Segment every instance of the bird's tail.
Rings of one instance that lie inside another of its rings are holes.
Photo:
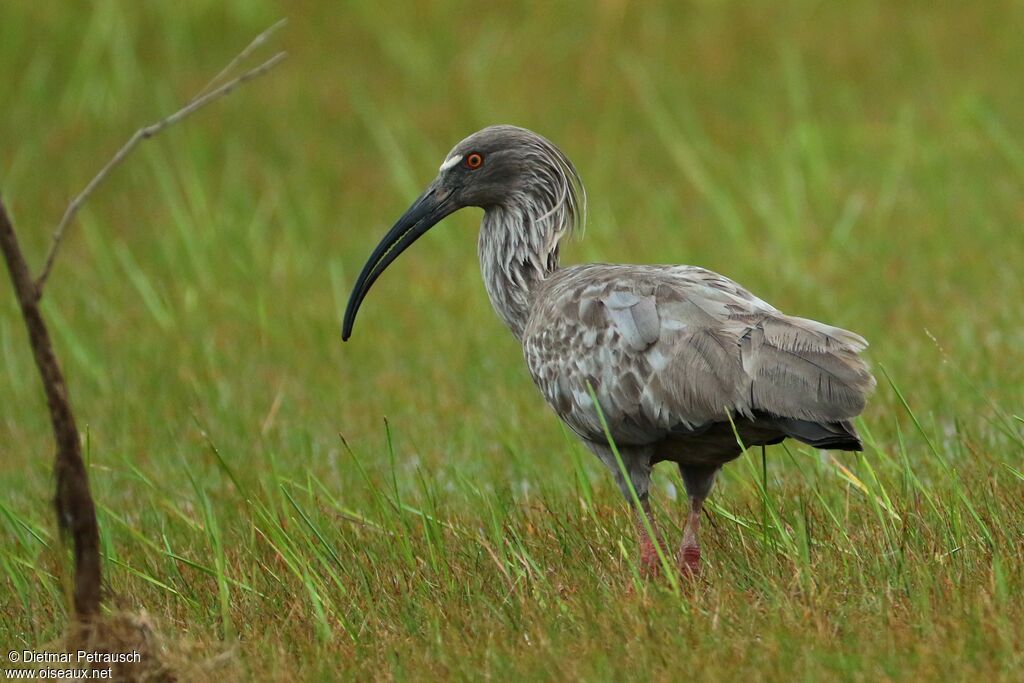
[[[862,441],[850,421],[845,420],[834,422],[817,422],[799,419],[778,417],[774,421],[778,428],[788,436],[819,449],[831,449],[849,451],[863,451]]]

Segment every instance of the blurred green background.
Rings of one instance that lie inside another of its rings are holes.
[[[348,511],[378,509],[377,487],[436,505],[448,525],[489,526],[480,500],[492,499],[518,525],[516,508],[552,507],[571,519],[582,482],[593,480],[603,528],[628,528],[610,481],[566,435],[529,380],[518,346],[491,311],[475,264],[478,212],[469,209],[447,220],[393,265],[367,298],[352,341],[342,345],[338,326],[351,284],[376,241],[431,178],[450,147],[470,133],[493,122],[524,125],[557,142],[581,171],[590,199],[586,237],[563,246],[563,261],[695,263],[726,274],[788,313],[846,326],[871,340],[870,360],[894,379],[915,414],[911,417],[884,376],[862,422],[872,444],[865,457],[890,486],[909,469],[957,505],[976,497],[1008,516],[971,515],[1021,541],[1020,484],[1024,382],[1024,88],[1024,4],[1017,2],[579,2],[222,2],[6,3],[0,25],[0,190],[31,261],[39,265],[63,208],[132,132],[186,102],[254,36],[283,15],[290,23],[261,54],[288,49],[283,65],[140,148],[93,197],[71,227],[44,302],[86,440],[116,605],[140,606],[204,644],[243,635],[242,661],[278,661],[283,681],[306,656],[311,622],[323,647],[349,647],[336,611],[373,636],[351,671],[374,677],[444,648],[407,623],[446,623],[442,616],[395,617],[430,609],[431,592],[388,609],[367,607],[373,587],[348,595],[313,568],[326,539],[295,550],[297,585],[315,587],[295,604],[310,621],[263,632],[256,617],[290,609],[236,588],[268,581],[253,498],[299,522],[283,491],[300,491],[334,544],[367,542],[326,511],[326,491]],[[49,513],[51,440],[43,401],[10,286],[0,277],[0,558],[9,590],[0,590],[0,642],[22,647],[54,637],[64,622]],[[807,452],[802,470],[778,448],[768,452],[783,521],[795,509],[854,494],[829,463]],[[761,509],[753,475],[738,465],[716,494],[723,507]],[[493,665],[540,677],[586,673],[558,668],[555,649],[534,661],[511,646]],[[901,677],[912,664],[880,646],[881,669],[841,662],[833,674]],[[368,576],[423,569],[414,548],[390,570],[386,550],[367,551]],[[469,589],[462,596],[481,633],[519,633],[513,625],[492,624]],[[770,679],[793,660],[734,656]],[[999,649],[974,671],[1011,675]],[[996,586],[989,555],[967,575]],[[597,553],[617,554],[617,533],[594,540]],[[187,556],[211,571],[192,574],[171,556]],[[340,432],[362,459],[363,477],[339,439]],[[491,661],[483,644],[459,662]],[[884,571],[862,596],[897,581]],[[472,676],[453,660],[437,675]],[[393,429],[394,454],[385,447],[384,415]],[[666,470],[658,484],[669,493],[678,476]],[[671,680],[671,669],[634,669]],[[951,653],[938,635],[933,651]]]

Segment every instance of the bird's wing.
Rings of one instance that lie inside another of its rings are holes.
[[[563,269],[549,279],[539,291],[524,336],[524,351],[532,376],[551,405],[572,428],[587,439],[603,440],[603,433],[587,389],[592,386],[615,438],[623,443],[650,443],[677,429],[695,429],[735,414],[748,417],[758,413],[818,422],[837,422],[859,414],[875,381],[858,353],[867,346],[863,338],[851,332],[814,321],[784,315],[734,282],[706,269],[682,266],[620,266],[597,264]]]

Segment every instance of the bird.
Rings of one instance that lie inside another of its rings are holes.
[[[700,576],[702,564],[699,532],[703,506],[723,465],[739,457],[747,448],[777,444],[790,437],[818,449],[862,451],[862,442],[852,422],[863,410],[876,382],[862,354],[868,343],[856,333],[827,324],[785,314],[725,276],[697,266],[593,264],[560,266],[561,241],[584,228],[587,198],[580,175],[565,153],[543,136],[514,125],[493,125],[471,134],[454,147],[440,165],[437,176],[384,236],[361,270],[347,304],[342,331],[343,341],[350,339],[356,315],[372,285],[398,256],[442,219],[467,206],[484,209],[478,240],[478,255],[485,288],[495,312],[521,344],[529,373],[551,408],[608,469],[633,511],[640,571],[650,577],[672,561],[650,506],[652,467],[663,460],[677,464],[690,503],[673,570],[691,578]]]

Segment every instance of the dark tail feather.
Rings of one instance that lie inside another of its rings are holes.
[[[831,449],[849,451],[863,451],[863,445],[853,425],[848,421],[844,421],[824,423],[797,419],[796,418],[775,418],[776,425],[788,436],[819,449]]]

